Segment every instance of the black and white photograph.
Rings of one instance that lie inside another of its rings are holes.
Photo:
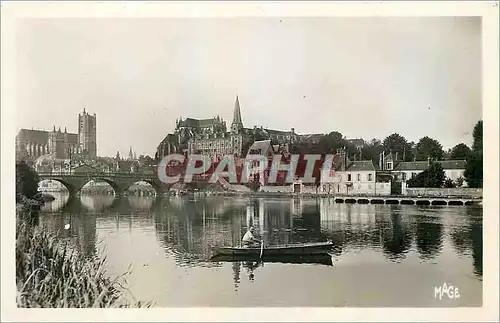
[[[395,320],[393,309],[410,320],[431,318],[432,311],[442,310],[436,320],[498,320],[498,61],[498,30],[498,2],[449,2],[433,13],[433,3],[398,3],[398,11],[383,11],[391,5],[353,3],[275,3],[151,2],[103,3],[91,2],[31,3],[2,2],[2,100],[2,285],[10,285],[8,295],[2,286],[2,306],[14,311],[7,320],[38,320],[32,309],[135,308],[145,313],[162,308],[161,319],[182,321],[202,307],[215,311],[209,316],[198,315],[199,321],[217,320],[217,308],[233,311],[232,320],[316,320],[315,316],[293,314],[300,308],[313,308],[327,314],[317,320],[356,319],[334,314],[343,308],[359,319]],[[128,317],[125,310],[114,319],[146,319],[138,313]],[[357,312],[382,308],[377,317]],[[273,311],[271,316],[257,315],[258,309]],[[168,317],[177,308],[187,314]],[[79,314],[59,317],[76,320]]]

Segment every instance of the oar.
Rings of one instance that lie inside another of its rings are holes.
[[[262,258],[263,253],[263,249],[264,243],[263,245],[263,240],[261,240],[261,247],[260,254],[260,258]]]

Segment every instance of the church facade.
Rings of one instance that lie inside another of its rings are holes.
[[[34,160],[44,155],[51,155],[57,159],[68,159],[71,155],[85,153],[91,157],[97,157],[96,126],[96,115],[87,113],[84,108],[83,114],[78,114],[78,133],[69,133],[66,128],[62,132],[60,127],[57,131],[54,125],[53,131],[47,131],[28,129],[20,129],[16,137],[16,155],[20,158],[26,158]]]

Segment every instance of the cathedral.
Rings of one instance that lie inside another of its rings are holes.
[[[66,128],[62,132],[60,127],[57,131],[55,125],[52,131],[47,131],[28,129],[21,129],[16,136],[16,154],[18,158],[26,158],[34,160],[44,155],[50,155],[56,159],[68,159],[75,154],[85,154],[91,157],[97,157],[96,128],[96,117],[95,113],[92,115],[87,113],[84,108],[83,114],[78,114],[78,133],[69,133]]]
[[[270,129],[265,129],[262,127],[245,128],[243,124],[239,99],[237,95],[233,113],[233,119],[230,128],[228,129],[225,121],[218,116],[210,119],[197,119],[189,118],[176,120],[174,133],[166,136],[159,144],[155,155],[156,159],[158,160],[169,154],[181,153],[182,154],[201,154],[210,156],[214,161],[226,155],[234,155],[240,157],[244,157],[246,151],[251,144],[256,140],[270,139],[275,150],[282,149],[287,150],[289,145],[303,139],[300,135],[296,134],[293,127],[290,131],[282,131]]]

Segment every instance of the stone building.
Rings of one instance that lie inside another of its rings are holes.
[[[250,139],[251,135],[251,131],[243,127],[239,99],[237,96],[233,114],[233,120],[231,124],[231,128],[227,129],[226,122],[218,116],[210,119],[199,119],[189,118],[176,120],[176,126],[173,134],[169,134],[160,142],[155,155],[157,160],[169,154],[177,153],[198,154],[203,154],[211,157],[215,160],[225,155],[234,155],[241,156],[244,143]]]
[[[84,109],[83,115],[78,115],[78,133],[69,133],[66,128],[62,132],[60,127],[57,131],[55,125],[52,131],[48,131],[28,129],[21,129],[16,136],[16,152],[17,158],[26,158],[33,161],[39,157],[45,155],[51,155],[57,159],[68,159],[72,155],[86,152],[90,157],[95,157],[97,153],[96,144],[96,116],[88,114]]]
[[[78,116],[78,141],[79,147],[81,152],[91,157],[97,157],[97,135],[96,128],[97,130],[96,120],[96,116],[95,112],[93,115],[87,113],[84,108],[83,114]]]
[[[431,160],[404,162],[398,159],[398,153],[394,154],[390,153],[386,155],[384,151],[380,155],[380,162],[384,171],[390,171],[394,176],[394,180],[405,182],[415,176],[424,171],[429,167]],[[442,166],[445,173],[445,177],[450,179],[455,183],[465,187],[466,183],[464,177],[465,168],[466,164],[466,160],[443,160],[441,161],[435,161]]]
[[[254,141],[265,140],[270,140],[272,145],[278,150],[289,151],[289,145],[301,141],[309,141],[319,140],[319,135],[315,134],[307,135],[298,135],[292,127],[290,131],[284,131],[265,128],[261,126],[253,126],[253,128],[245,128],[243,124],[240,103],[237,95],[233,113],[233,119],[229,129],[225,121],[218,116],[210,119],[199,119],[189,118],[176,120],[175,129],[174,134],[169,134],[159,143],[155,156],[157,161],[167,155],[175,153],[202,154],[210,156],[215,160],[223,156],[232,154],[240,157],[244,157],[246,150]]]
[[[376,168],[371,160],[350,160],[345,150],[340,150],[334,157],[332,166],[327,175],[327,168],[322,169],[320,188],[320,192],[325,194],[344,195],[391,195],[391,184],[390,180],[384,179]]]

